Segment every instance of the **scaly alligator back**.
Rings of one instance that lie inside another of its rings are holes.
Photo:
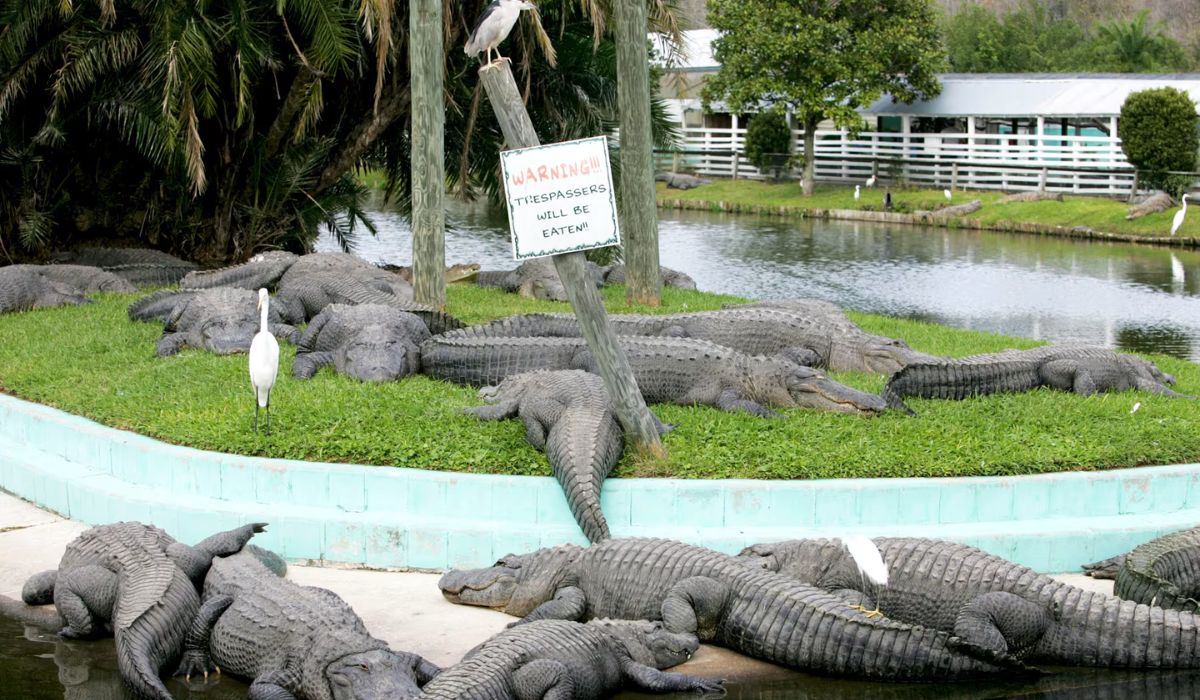
[[[1193,528],[1160,537],[1137,547],[1127,555],[1116,576],[1114,591],[1120,598],[1159,607],[1194,612],[1200,609],[1200,549],[1200,528]]]
[[[434,336],[421,345],[422,372],[430,376],[448,381],[475,386],[496,385],[509,375],[543,369],[557,370],[570,368],[572,358],[586,345],[582,339],[566,338],[538,338],[476,337],[470,328]]]
[[[992,362],[980,363],[953,361],[911,364],[891,376],[882,394],[890,407],[904,407],[903,399],[909,397],[958,400],[980,395],[1029,391],[1041,385],[1037,362],[1022,360],[1000,360]]]

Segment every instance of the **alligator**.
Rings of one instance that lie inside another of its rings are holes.
[[[658,670],[683,663],[699,647],[695,636],[668,632],[661,624],[642,621],[593,621],[586,624],[564,620],[542,620],[503,631],[473,650],[462,662],[443,672],[423,689],[421,700],[508,700],[512,698],[600,698],[611,696],[626,686],[659,693],[695,691],[712,693],[723,691],[722,682]]]
[[[106,292],[134,292],[137,288],[123,277],[97,267],[80,265],[58,264],[48,265],[23,265],[13,266],[27,268],[56,283],[73,288],[81,293]]]
[[[875,543],[889,569],[886,587],[864,582],[853,559],[838,540],[799,540],[750,546],[739,555],[751,564],[840,595],[864,608],[874,606],[890,619],[917,624],[957,635],[952,646],[985,659],[1025,658],[1059,664],[1135,668],[1200,668],[1200,620],[1189,613],[1160,609],[1073,587],[968,545],[924,538],[875,538]]]
[[[232,287],[253,290],[273,287],[288,269],[301,256],[285,251],[270,251],[253,255],[246,263],[210,270],[197,270],[189,273],[180,282],[180,288],[187,290],[193,290],[220,287]]]
[[[705,341],[685,338],[620,336],[617,340],[626,353],[641,392],[648,403],[703,404],[726,410],[741,410],[763,417],[776,415],[767,406],[786,408],[802,407],[846,413],[875,414],[886,408],[883,399],[832,381],[815,370],[781,358],[753,356]],[[470,328],[433,337],[421,346],[423,372],[439,379],[478,386],[496,384],[511,374],[542,369],[582,369],[598,374],[598,368],[583,338],[525,337],[487,337]]]
[[[128,685],[144,696],[165,700],[172,698],[159,677],[158,668],[180,653],[187,628],[200,608],[196,584],[204,578],[214,558],[239,551],[254,534],[263,530],[261,522],[213,535],[192,547],[180,543],[158,528],[134,522],[124,522],[93,527],[69,543],[57,569],[33,575],[25,584],[21,597],[29,606],[53,603],[68,625],[59,634],[66,638],[96,637],[110,624],[115,638],[119,672]]]
[[[277,576],[249,551],[214,561],[204,583],[203,601],[188,633],[183,657],[176,675],[206,674],[217,669],[251,680],[249,698],[284,700],[349,700],[367,698],[410,698],[418,695],[420,688],[440,672],[439,668],[416,654],[395,651],[369,633],[361,619],[345,601],[327,589],[302,586]]]
[[[506,556],[490,568],[448,571],[438,583],[449,602],[501,609],[526,623],[544,619],[588,620],[596,617],[635,620],[662,620],[669,631],[696,634],[701,642],[712,642],[755,658],[806,671],[887,680],[948,680],[1033,670],[1010,658],[982,660],[954,648],[954,638],[944,632],[887,619],[876,619],[848,606],[843,599],[776,573],[749,566],[735,557],[667,539],[610,539],[584,549],[574,545],[560,545],[526,554]]]
[[[862,371],[891,373],[910,363],[942,359],[914,351],[899,341],[858,332],[850,335],[828,325],[780,308],[762,307],[656,315],[609,315],[609,322],[617,335],[685,337],[708,341],[742,352],[757,355],[780,355],[798,364],[836,371]],[[582,333],[577,320],[573,314],[527,314],[512,316],[475,327],[476,335],[521,337],[536,336],[581,337]]]
[[[297,342],[297,352],[293,366],[293,376],[302,379],[312,378],[321,366],[333,365],[337,372],[364,381],[382,382],[398,379],[420,370],[419,345],[430,337],[430,332],[423,320],[416,316],[389,306],[374,304],[353,305],[331,304],[313,319]]]
[[[660,266],[660,280],[663,286],[689,290],[696,290],[697,286],[694,280],[687,274],[664,266]],[[618,263],[603,268],[603,279],[605,284],[626,284],[626,266],[622,263]]]
[[[602,380],[597,375],[577,370],[527,372],[508,376],[498,386],[481,389],[480,396],[494,405],[466,409],[467,412],[485,420],[497,420],[519,416],[525,425],[527,442],[545,451],[554,474],[565,492],[572,513],[589,541],[598,542],[611,536],[601,508],[600,495],[603,482],[620,458],[623,450],[623,431],[614,414]],[[655,419],[661,433],[670,428]]]
[[[444,279],[447,284],[463,281],[472,281],[481,268],[480,263],[458,263],[447,266],[445,271]],[[388,264],[380,264],[379,268],[396,274],[410,284],[413,284],[413,275],[412,266],[407,266]]]
[[[118,275],[137,287],[154,286],[164,286],[176,284],[188,273],[198,269],[197,265],[161,251],[147,248],[122,248],[85,247],[63,252],[52,255],[53,262],[98,267]]]
[[[474,278],[476,285],[487,287],[496,287],[528,297],[556,301],[568,301],[566,290],[559,277],[552,258],[545,257],[526,260],[513,270],[479,270]],[[587,272],[597,287],[603,286],[604,269],[589,261],[585,264]]]
[[[16,312],[67,305],[77,305],[91,302],[76,288],[53,281],[40,274],[31,266],[16,266],[0,267],[0,313]]]
[[[1162,212],[1174,206],[1175,203],[1171,196],[1163,192],[1159,192],[1144,198],[1144,199],[1133,206],[1129,207],[1125,219],[1130,220],[1142,217],[1151,214]]]
[[[253,338],[260,328],[260,317],[257,309],[258,295],[248,290],[233,288],[218,288],[205,290],[180,292],[163,290],[136,301],[129,307],[128,314],[132,320],[147,320],[164,319],[164,330],[156,349],[158,357],[173,355],[186,347],[201,349],[221,355],[248,352]],[[299,335],[294,326],[285,321],[276,305],[271,304],[269,330],[276,337],[293,342]]]
[[[1162,536],[1134,548],[1131,552],[1085,566],[1085,573],[1095,578],[1115,578],[1114,592],[1119,598],[1149,605],[1194,613],[1200,610],[1200,573],[1196,566],[1200,553],[1200,528],[1191,528]]]
[[[302,277],[281,280],[278,286],[277,302],[285,311],[285,317],[311,320],[331,304],[381,304],[414,314],[423,320],[431,333],[435,334],[462,328],[466,325],[452,316],[427,305],[403,299],[358,278],[331,271],[313,273]],[[380,274],[391,274],[380,270]]]
[[[1175,380],[1148,360],[1102,348],[1083,345],[1062,344],[1045,346],[1026,350],[1006,350],[1002,352],[911,364],[892,376],[882,392],[889,405],[913,413],[902,401],[908,396],[957,400],[982,395],[1031,391],[1042,386],[1088,396],[1101,392],[1137,389],[1165,396],[1183,396],[1166,387]]]
[[[666,183],[666,188],[685,190],[690,189],[711,183],[711,180],[700,178],[690,174],[667,172],[659,172],[655,174],[655,180]]]

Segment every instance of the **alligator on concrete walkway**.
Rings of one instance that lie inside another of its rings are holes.
[[[506,700],[513,698],[607,698],[624,687],[660,693],[695,691],[714,693],[722,691],[722,682],[658,670],[684,663],[699,646],[694,635],[668,632],[659,622],[596,620],[585,624],[562,620],[543,620],[503,631],[470,652],[462,662],[444,671],[424,688],[420,697],[424,700]]]
[[[528,372],[509,376],[497,386],[484,388],[479,395],[494,405],[470,408],[466,411],[484,420],[495,420],[519,416],[524,424],[528,442],[546,453],[554,474],[565,492],[571,511],[589,541],[598,542],[611,536],[601,508],[600,495],[603,482],[621,457],[623,446],[623,432],[612,410],[608,396],[600,376],[578,370]],[[666,432],[667,427],[658,422],[660,432]]]
[[[907,397],[933,398],[957,400],[982,395],[1030,391],[1043,386],[1087,396],[1102,392],[1136,389],[1166,396],[1182,396],[1167,388],[1175,379],[1148,360],[1099,347],[1065,344],[1045,346],[1026,350],[1010,350],[961,358],[911,364],[892,376],[882,393],[890,405],[911,412],[902,401]]]
[[[957,647],[986,659],[1016,657],[1061,664],[1134,668],[1200,668],[1200,619],[1190,614],[1158,609],[1070,586],[968,545],[922,538],[878,538],[874,539],[889,569],[886,587],[864,582],[853,559],[839,540],[799,540],[750,546],[740,556],[779,574],[827,590],[860,594],[846,599],[878,609],[889,618],[955,634]]]
[[[33,309],[90,303],[79,289],[50,280],[37,272],[31,266],[16,266],[0,267],[0,313],[25,311]]]
[[[111,625],[117,649],[118,668],[124,681],[143,696],[165,700],[172,698],[157,674],[161,666],[181,651],[186,631],[200,606],[195,583],[203,579],[215,557],[239,551],[254,534],[263,530],[263,524],[248,525],[214,535],[192,547],[179,543],[160,529],[133,521],[98,526],[85,531],[68,545],[57,570],[39,573],[27,580],[21,596],[28,605],[53,603],[68,625],[59,633],[65,637],[88,637],[98,635]]]
[[[1084,566],[1085,573],[1095,578],[1115,579],[1114,592],[1120,598],[1159,607],[1192,612],[1200,611],[1200,528],[1192,528],[1165,535],[1138,546],[1130,552]]]
[[[438,582],[446,598],[452,602],[501,609],[528,622],[543,619],[585,620],[599,617],[635,620],[663,620],[668,631],[694,633],[703,641],[709,641],[759,659],[807,671],[886,680],[945,680],[1029,671],[1011,659],[1002,663],[979,659],[954,648],[949,633],[884,619],[874,619],[849,607],[843,599],[775,573],[749,566],[737,558],[699,547],[662,539],[611,539],[584,549],[569,544],[508,557],[485,569],[450,571]]]
[[[297,342],[297,352],[293,365],[293,376],[302,379],[312,378],[321,366],[332,365],[338,373],[364,381],[380,382],[395,380],[420,371],[419,345],[430,337],[429,329],[421,318],[389,306],[374,304],[353,305],[331,304],[313,319]]]
[[[376,700],[417,697],[421,687],[441,670],[416,654],[392,651],[385,642],[370,635],[360,617],[337,594],[322,588],[301,586],[277,576],[249,551],[214,561],[204,584],[203,602],[188,635],[183,660],[177,674],[206,674],[216,668],[252,680],[249,697],[267,700]]]
[[[178,283],[188,273],[198,269],[197,265],[161,251],[147,248],[121,248],[83,247],[73,250],[60,252],[53,256],[53,262],[98,267],[124,278],[136,287],[173,285]]]
[[[254,336],[259,330],[258,295],[250,290],[231,288],[219,288],[196,291],[175,292],[164,290],[134,302],[127,311],[132,320],[164,319],[163,335],[157,343],[156,352],[159,357],[173,355],[188,347],[205,350],[220,355],[248,352]],[[273,303],[270,308],[269,332],[281,339],[294,342],[299,335],[294,326],[285,322],[280,309]]]
[[[781,358],[753,356],[705,341],[682,338],[621,336],[618,341],[625,351],[644,399],[649,403],[702,404],[725,410],[739,410],[762,416],[774,415],[768,406],[783,408],[801,407],[846,413],[875,414],[886,408],[882,398],[837,383],[814,370]],[[422,366],[425,373],[436,378],[478,386],[495,385],[511,374],[542,369],[584,369],[596,373],[596,365],[582,338],[522,337],[489,337],[469,328],[433,337],[422,345]]]

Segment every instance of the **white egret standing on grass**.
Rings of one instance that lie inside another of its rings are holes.
[[[853,195],[855,202],[859,201],[861,195],[860,190],[860,185],[855,185],[854,193]]]
[[[469,56],[473,56],[482,51],[487,51],[488,63],[494,62],[491,58],[491,51],[496,50],[496,60],[502,59],[497,48],[507,37],[517,21],[522,10],[536,10],[534,5],[524,0],[493,0],[485,8],[477,19],[463,51]]]
[[[872,174],[865,182],[865,186],[869,188],[873,187],[876,182],[876,176]]]
[[[255,410],[254,431],[258,432],[259,409],[265,409],[266,413],[265,433],[270,435],[270,395],[277,377],[279,362],[279,346],[277,340],[268,330],[269,297],[267,289],[259,289],[257,305],[260,313],[260,330],[252,340],[249,353],[249,373],[256,400]]]
[[[947,201],[953,200],[952,199],[952,192],[948,189],[944,189],[943,191],[943,195]]]
[[[1170,230],[1170,235],[1174,236],[1182,224],[1186,215],[1187,208],[1188,194],[1182,194],[1181,203],[1182,203],[1181,208],[1174,216],[1172,226]]]
[[[856,565],[863,580],[863,587],[865,590],[867,579],[878,586],[886,586],[888,581],[888,569],[877,546],[871,539],[860,535],[851,535],[841,537],[842,543],[846,548]],[[868,612],[862,604],[849,606],[865,613],[869,617],[882,615],[877,604],[874,610]]]

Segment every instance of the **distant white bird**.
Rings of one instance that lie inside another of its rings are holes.
[[[1175,214],[1170,232],[1170,235],[1174,236],[1182,224],[1186,215],[1187,208],[1188,194],[1184,193],[1181,200],[1182,204],[1181,209]]]
[[[867,579],[878,586],[886,586],[888,581],[888,569],[877,546],[871,539],[860,535],[841,536],[841,542],[846,548],[856,565],[863,580],[864,596]],[[877,604],[875,609],[868,611],[862,604],[849,606],[853,609],[859,610],[869,617],[882,615]]]
[[[873,187],[876,182],[876,176],[872,174],[865,182],[865,186],[869,188]]]
[[[266,434],[270,435],[270,395],[277,377],[279,362],[279,346],[277,340],[268,330],[269,297],[267,289],[259,289],[257,306],[260,312],[260,330],[253,338],[249,353],[249,373],[256,400],[255,410],[254,431],[258,432],[259,409],[266,409]]]
[[[952,199],[952,192],[948,189],[944,189],[943,191],[943,195],[947,201],[953,200]]]
[[[469,56],[473,56],[482,51],[487,51],[488,64],[492,62],[491,51],[496,50],[496,60],[502,59],[497,48],[507,37],[513,28],[522,10],[534,10],[536,6],[524,0],[493,0],[485,8],[477,19],[463,51]]]
[[[859,201],[861,194],[859,185],[855,185],[854,193],[853,195],[855,202]]]

